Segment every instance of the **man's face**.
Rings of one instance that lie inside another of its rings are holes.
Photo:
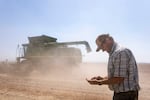
[[[97,48],[101,49],[102,48],[101,45],[102,44],[101,41],[97,40],[96,39]]]
[[[111,50],[112,44],[112,40],[109,38],[107,38],[102,41],[97,40],[96,43],[99,48],[102,49],[103,53],[105,51],[109,53]]]

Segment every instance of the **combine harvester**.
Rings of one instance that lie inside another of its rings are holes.
[[[92,51],[87,41],[83,41],[65,42],[57,42],[57,40],[56,38],[44,35],[42,35],[40,36],[28,37],[29,43],[27,44],[22,44],[22,47],[18,49],[17,58],[17,63],[13,65],[13,70],[15,70],[15,73],[24,74],[28,75],[29,74],[34,70],[42,72],[43,71],[57,67],[59,67],[63,66],[68,67],[75,66],[81,63],[82,63],[82,53],[80,49],[76,47],[73,46],[78,45],[85,45],[87,53],[88,52]]]

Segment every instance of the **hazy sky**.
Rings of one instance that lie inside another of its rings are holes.
[[[150,5],[150,0],[0,0],[0,60],[2,61],[6,59],[11,60],[15,60],[16,54],[17,44],[28,43],[27,37],[32,36],[42,35],[43,34],[58,38],[58,42],[84,40],[88,41],[93,51],[87,55],[82,49],[84,55],[83,59],[87,61],[106,62],[109,54],[100,52],[98,53],[95,52],[96,47],[95,42],[95,38],[100,34],[104,33],[108,33],[113,36],[118,43],[127,47],[131,49],[135,56],[138,62],[150,62],[150,44],[149,46],[150,40]]]

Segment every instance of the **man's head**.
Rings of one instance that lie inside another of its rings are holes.
[[[112,46],[114,42],[113,38],[108,34],[103,34],[99,35],[96,39],[97,49],[96,50],[97,52],[101,50],[102,48],[103,51],[107,51],[109,53],[111,50]]]

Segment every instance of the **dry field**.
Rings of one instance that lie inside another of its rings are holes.
[[[89,85],[85,80],[85,78],[89,78],[93,76],[102,75],[100,76],[105,76],[107,72],[106,64],[94,63],[85,63],[78,66],[73,67],[70,69],[57,69],[49,71],[47,74],[35,72],[31,73],[31,75],[27,77],[22,77],[18,76],[8,75],[4,73],[0,75],[0,100],[111,100],[113,93],[113,92],[108,89],[107,86],[103,85],[104,86],[99,86]],[[150,75],[150,64],[139,64],[139,72],[141,89],[139,93],[139,100],[150,100],[150,81],[148,80]]]

